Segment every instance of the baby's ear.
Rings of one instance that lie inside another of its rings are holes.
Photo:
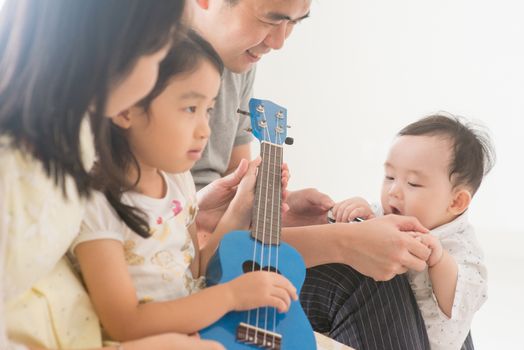
[[[111,117],[112,122],[116,125],[123,129],[127,129],[131,127],[132,122],[131,121],[130,110],[128,109],[121,112],[117,115],[113,117]]]
[[[462,188],[460,188],[456,190],[454,194],[453,201],[448,209],[453,215],[459,215],[463,213],[468,207],[471,201],[472,196],[469,190]]]

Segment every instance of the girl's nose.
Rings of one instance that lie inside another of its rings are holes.
[[[209,125],[209,121],[207,117],[203,117],[196,130],[196,134],[197,138],[205,139],[209,138],[209,137],[211,133],[211,129]]]

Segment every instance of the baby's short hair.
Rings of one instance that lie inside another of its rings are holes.
[[[495,152],[488,134],[486,131],[460,117],[455,116],[447,113],[438,113],[419,120],[404,127],[398,134],[398,136],[433,136],[442,137],[451,141],[452,147],[452,157],[449,166],[449,178],[454,187],[461,185],[467,186],[470,190],[472,195],[476,193],[484,177],[492,168],[495,162]]]

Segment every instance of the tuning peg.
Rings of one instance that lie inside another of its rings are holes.
[[[294,141],[295,140],[291,137],[286,137],[285,142],[285,144],[289,145],[293,145]]]
[[[242,110],[239,108],[238,107],[237,112],[238,114],[247,115],[245,116],[250,116],[250,113],[246,111]]]

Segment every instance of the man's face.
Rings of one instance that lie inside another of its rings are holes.
[[[280,49],[283,45],[285,40],[291,33],[297,23],[308,16],[310,7],[310,0],[240,0],[233,5],[224,0],[210,0],[208,9],[199,8],[198,11],[206,11],[195,25],[201,33],[215,48],[224,62],[226,67],[234,72],[240,73],[248,70],[264,55],[268,53],[273,49]]]

